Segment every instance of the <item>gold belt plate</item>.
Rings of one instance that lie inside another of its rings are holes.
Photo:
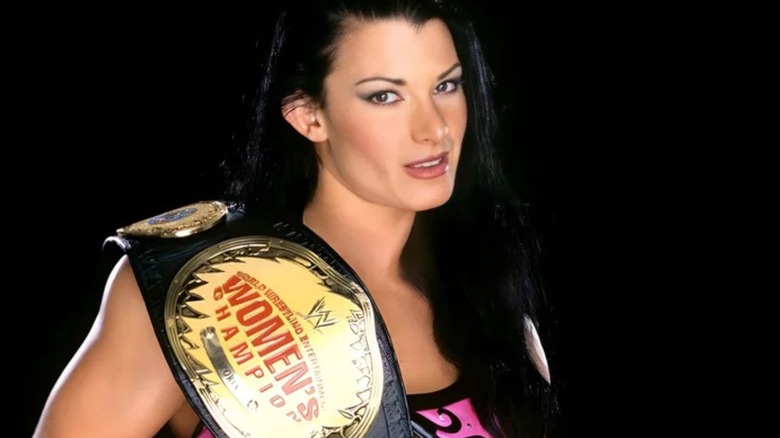
[[[313,252],[290,241],[262,236],[249,236],[224,241],[205,250],[184,265],[170,286],[165,303],[166,334],[176,357],[209,413],[225,434],[231,438],[265,437],[348,438],[365,436],[381,405],[383,378],[382,362],[375,330],[375,313],[366,292],[357,284],[336,271]]]

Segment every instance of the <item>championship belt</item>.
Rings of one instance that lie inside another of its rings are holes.
[[[307,438],[344,437],[396,438],[413,436],[398,365],[383,321],[364,285],[344,261],[328,245],[301,223],[247,215],[230,209],[220,202],[212,201],[185,206],[117,230],[117,236],[107,239],[128,255],[164,355],[186,398],[216,438],[262,437]]]

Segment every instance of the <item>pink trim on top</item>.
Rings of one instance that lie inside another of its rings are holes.
[[[437,438],[493,438],[484,428],[481,424],[469,398],[465,398],[457,402],[447,405],[442,408],[436,408],[416,411],[418,413],[441,429],[456,429],[451,431],[439,430],[435,431]]]

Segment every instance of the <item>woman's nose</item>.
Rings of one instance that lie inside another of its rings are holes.
[[[437,144],[443,141],[449,134],[449,128],[439,108],[432,102],[424,102],[419,105],[417,110],[412,115],[412,136],[415,141],[425,143]]]

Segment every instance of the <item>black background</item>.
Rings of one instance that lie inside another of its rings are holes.
[[[19,318],[12,329],[20,345],[24,379],[14,379],[15,406],[21,409],[20,436],[30,435],[51,387],[90,328],[101,299],[103,279],[98,264],[102,240],[119,227],[190,202],[214,197],[221,149],[225,147],[247,79],[244,73],[255,38],[269,19],[247,11],[216,14],[209,10],[194,10],[184,15],[142,11],[107,14],[99,19],[78,18],[36,21],[19,35],[18,61],[9,64],[20,100],[15,112],[21,121],[11,128],[18,132],[6,161],[8,238],[23,240],[9,253],[23,274],[9,288]],[[504,121],[506,163],[513,181],[534,207],[542,234],[549,309],[541,334],[548,351],[552,374],[561,387],[562,436],[621,435],[642,422],[645,414],[636,402],[648,391],[652,377],[633,368],[642,338],[631,330],[657,281],[644,270],[661,232],[652,206],[657,187],[647,188],[644,177],[656,163],[658,125],[669,122],[668,116],[655,112],[659,76],[644,36],[635,31],[637,11],[618,11],[625,19],[616,23],[593,6],[524,2],[504,5],[488,0],[475,5],[475,19],[496,78],[498,98]]]

